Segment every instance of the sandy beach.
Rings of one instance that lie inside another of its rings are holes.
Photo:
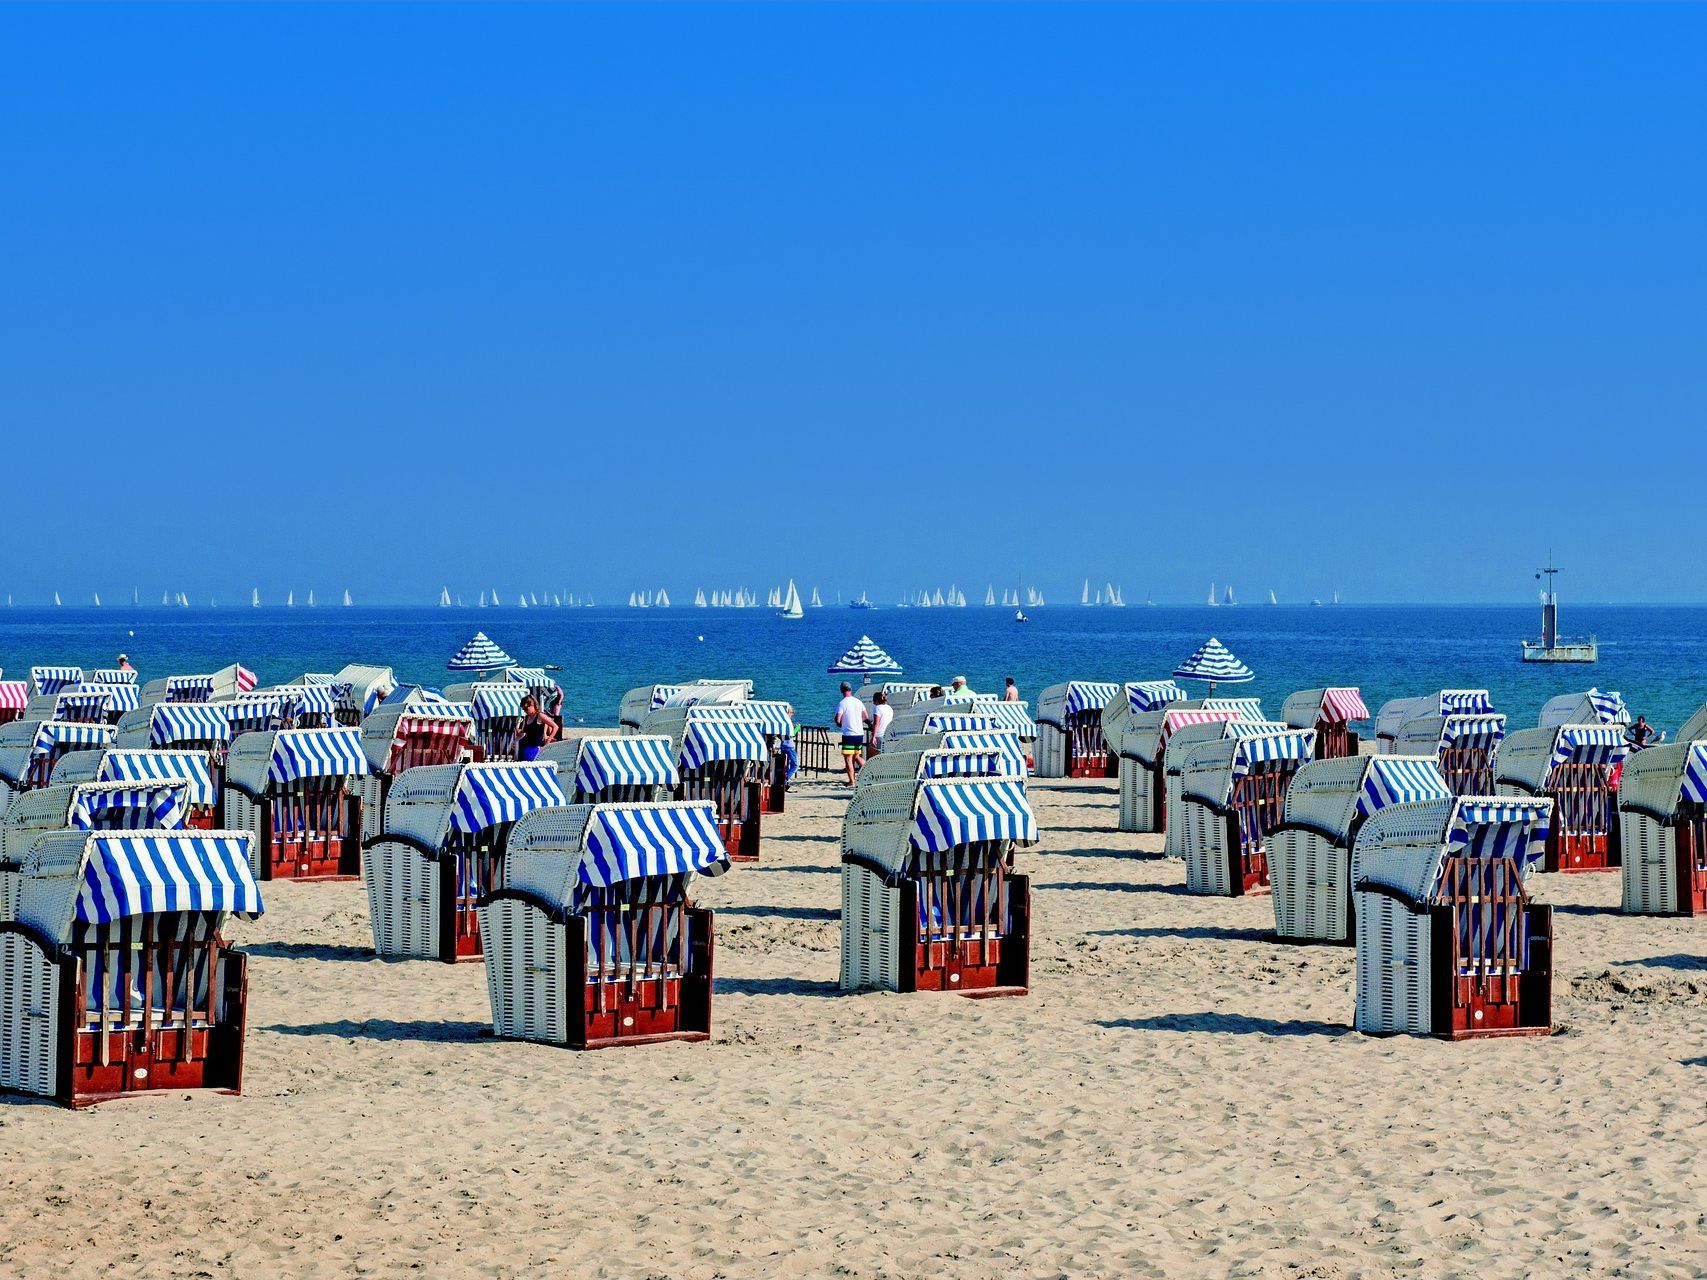
[[[1035,782],[1031,791],[1045,841],[1020,857],[1037,893],[1032,995],[992,1001],[838,991],[838,833],[847,790],[814,783],[793,792],[788,815],[767,819],[762,863],[698,885],[700,900],[716,908],[717,981],[712,1042],[585,1053],[491,1039],[484,967],[374,959],[361,885],[267,885],[265,918],[232,929],[253,958],[245,1097],[154,1095],[74,1113],[40,1102],[0,1105],[0,1273],[164,1275],[834,1276],[1688,1276],[1707,1270],[1707,966],[1698,922],[1620,917],[1616,875],[1538,877],[1536,895],[1558,907],[1554,1037],[1453,1044],[1352,1034],[1352,950],[1275,945],[1269,899],[1193,899],[1156,837],[1117,834],[1112,782]]]

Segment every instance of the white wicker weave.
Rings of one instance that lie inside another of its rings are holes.
[[[1686,740],[1648,748],[1625,759],[1618,798],[1622,846],[1622,911],[1629,914],[1670,915],[1680,912],[1688,887],[1680,882],[1676,820],[1681,806],[1684,771],[1694,743]]]

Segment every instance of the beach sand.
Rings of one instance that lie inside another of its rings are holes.
[[[267,886],[267,916],[232,930],[253,957],[245,1097],[158,1094],[73,1113],[45,1104],[0,1105],[0,1275],[431,1275],[996,1277],[1001,1276],[1690,1276],[1707,1267],[1707,924],[1618,916],[1618,876],[1539,877],[1538,896],[1559,906],[1555,1037],[1455,1044],[1352,1034],[1352,950],[1274,945],[1270,900],[1187,897],[1181,864],[1157,856],[1161,838],[1116,834],[1113,783],[1037,782],[1032,791],[1045,842],[1020,857],[1036,888],[1032,995],[988,1001],[838,991],[838,834],[847,791],[815,783],[792,793],[788,815],[767,819],[762,863],[698,885],[717,918],[713,1041],[586,1053],[492,1039],[483,966],[375,960],[360,884]]]

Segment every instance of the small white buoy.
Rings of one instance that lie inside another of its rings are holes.
[[[133,629],[127,632],[128,637],[134,638],[135,633]]]
[[[699,642],[704,642],[704,635],[698,635],[695,639]]]

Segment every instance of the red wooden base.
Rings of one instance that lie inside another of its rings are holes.
[[[1548,843],[1544,865],[1545,871],[1566,873],[1613,871],[1619,869],[1620,861],[1609,847],[1607,833],[1574,834],[1558,833]]]
[[[1072,778],[1084,778],[1105,779],[1118,777],[1118,757],[1108,753],[1098,753],[1084,756],[1074,755],[1070,761],[1068,776]]]

